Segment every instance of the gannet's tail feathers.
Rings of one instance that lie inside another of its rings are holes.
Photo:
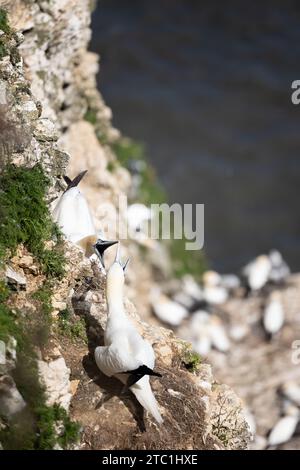
[[[145,409],[152,415],[159,424],[163,424],[163,419],[160,413],[157,402],[151,389],[148,376],[145,376],[136,383],[129,388],[133,393],[139,402],[143,407]]]
[[[68,176],[64,175],[66,176],[63,177],[68,186],[66,190],[67,191],[72,188],[78,186],[78,185],[87,172],[87,170],[80,172],[72,181]]]
[[[127,386],[128,388],[135,384],[137,382],[143,377],[146,375],[153,376],[162,377],[162,375],[154,371],[145,365],[143,365],[132,371],[127,371],[123,373],[128,374],[130,374],[127,382]]]

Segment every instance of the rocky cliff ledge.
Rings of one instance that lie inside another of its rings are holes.
[[[215,381],[209,364],[201,363],[187,344],[175,337],[171,331],[141,321],[147,317],[147,306],[142,293],[152,288],[153,267],[134,241],[125,243],[132,260],[128,275],[126,309],[140,331],[153,345],[157,359],[157,369],[164,377],[151,382],[165,422],[159,428],[149,416],[143,416],[142,410],[132,395],[123,393],[118,381],[104,377],[95,366],[92,355],[94,346],[101,343],[106,320],[105,277],[76,247],[62,240],[49,215],[49,206],[66,187],[62,177],[66,173],[73,177],[79,170],[88,169],[88,174],[82,185],[98,227],[102,226],[110,237],[110,217],[103,218],[103,210],[108,205],[116,209],[119,195],[126,195],[133,185],[132,175],[118,161],[113,149],[122,136],[111,124],[111,113],[96,88],[95,76],[98,70],[98,56],[87,51],[91,33],[90,26],[91,10],[94,2],[85,0],[0,0],[0,128],[1,185],[0,192],[2,217],[0,251],[1,264],[0,293],[2,304],[0,312],[0,335],[2,351],[0,370],[0,438],[3,448],[154,449],[245,449],[249,440],[248,427],[244,419],[240,401],[230,388]],[[126,217],[120,208],[120,220]]]

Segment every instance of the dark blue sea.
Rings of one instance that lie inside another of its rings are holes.
[[[113,123],[125,134],[145,143],[151,161],[157,169],[158,176],[167,189],[172,202],[205,204],[205,251],[213,267],[221,271],[235,271],[251,258],[272,248],[277,248],[283,253],[293,270],[300,270],[300,105],[296,106],[291,103],[291,82],[300,78],[300,3],[295,1],[256,1],[136,0],[101,0],[93,16],[93,35],[91,49],[101,55],[101,72],[99,76],[99,87],[114,116]]]

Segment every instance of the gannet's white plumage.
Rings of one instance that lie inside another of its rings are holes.
[[[155,360],[154,352],[152,347],[138,332],[127,316],[124,309],[123,300],[124,273],[119,256],[119,246],[116,259],[110,268],[107,275],[107,285],[106,289],[108,313],[108,317],[104,339],[105,346],[100,346],[95,349],[95,360],[97,365],[102,372],[109,377],[114,376],[124,383],[129,385],[128,380],[130,376],[129,371],[135,371],[145,365],[149,370],[153,371]],[[143,375],[138,381],[129,387],[143,407],[161,424],[163,420],[159,411],[157,403],[150,386],[149,375]]]
[[[285,397],[286,397],[293,403],[299,407],[300,407],[300,386],[296,382],[291,381],[284,383],[281,388],[281,390]]]
[[[270,280],[276,283],[279,283],[283,281],[288,277],[290,273],[290,269],[289,267],[283,258],[280,252],[276,250],[272,250],[269,255],[269,257],[271,264]]]
[[[247,278],[248,284],[250,288],[254,291],[262,289],[267,282],[268,282],[271,269],[271,262],[268,256],[264,255],[260,255],[255,260],[250,263],[243,269],[243,273]]]
[[[218,305],[224,303],[228,298],[228,293],[225,287],[221,284],[222,278],[218,273],[214,271],[208,271],[203,275],[204,293],[204,298],[207,303],[214,304]]]
[[[67,239],[73,243],[81,245],[82,241],[92,237],[96,238],[96,231],[88,204],[84,196],[78,188],[78,184],[86,173],[86,171],[81,173],[72,181],[67,177],[68,187],[59,199],[53,211],[53,217],[55,222],[56,222]]]
[[[179,326],[182,322],[188,315],[188,310],[182,305],[170,299],[165,295],[160,292],[160,289],[156,287],[152,289],[151,296],[152,298],[151,303],[153,310],[154,314],[163,322],[173,326]]]
[[[77,186],[69,189],[62,194],[53,212],[54,219],[57,223],[68,240],[74,243],[78,243],[79,241],[91,236],[96,236],[96,231],[90,211],[86,199]]]
[[[81,247],[87,257],[91,257],[95,250],[100,260],[102,268],[104,268],[103,256],[104,250],[117,242],[110,242],[103,239],[102,233],[97,233],[88,204],[84,196],[78,188],[79,183],[87,171],[82,171],[73,181],[66,177],[65,178],[69,186],[59,199],[53,211],[53,218],[67,239],[71,242]]]
[[[277,422],[275,426],[272,430],[269,436],[268,443],[271,446],[276,446],[284,443],[290,440],[294,433],[296,429],[297,425],[299,421],[299,415],[289,415],[283,417]]]

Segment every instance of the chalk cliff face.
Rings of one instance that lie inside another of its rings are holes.
[[[171,331],[143,322],[147,317],[148,306],[142,294],[152,288],[153,272],[135,243],[126,241],[124,251],[132,258],[128,273],[126,310],[141,332],[153,345],[157,359],[157,369],[164,376],[159,380],[152,380],[153,388],[164,418],[164,424],[159,428],[148,415],[143,418],[140,406],[131,395],[123,395],[121,385],[115,380],[106,378],[96,369],[93,359],[93,347],[101,343],[106,320],[105,277],[76,247],[66,242],[63,247],[66,263],[64,276],[60,279],[51,279],[50,315],[52,319],[49,341],[41,347],[35,346],[40,380],[45,387],[48,406],[57,403],[67,411],[72,419],[77,421],[83,426],[76,445],[78,449],[111,449],[115,448],[154,449],[245,449],[249,440],[248,428],[243,416],[240,400],[227,386],[216,384],[209,364],[198,364],[191,369],[192,360],[189,345],[177,339]],[[87,51],[91,32],[89,24],[93,2],[85,0],[0,0],[0,9],[6,9],[11,30],[1,34],[0,86],[1,170],[10,162],[18,166],[32,168],[39,163],[50,180],[50,186],[46,196],[49,206],[65,188],[62,176],[66,173],[72,177],[85,168],[89,171],[82,183],[81,187],[89,202],[98,228],[104,227],[107,237],[116,236],[111,231],[113,213],[118,210],[121,223],[126,219],[125,209],[118,206],[119,196],[126,196],[132,184],[131,174],[120,165],[109,169],[116,160],[112,147],[121,134],[111,125],[111,111],[104,102],[96,87],[95,76],[98,70],[98,56]],[[47,280],[47,275],[43,273],[39,262],[25,246],[20,246],[2,269],[2,276],[14,289],[8,301],[10,308],[25,312],[25,320],[40,313],[33,295]],[[7,362],[1,366],[0,399],[0,414],[16,415],[27,406],[12,377],[12,372],[18,362],[18,349],[6,347]],[[67,310],[72,318],[67,321],[61,314]],[[9,427],[11,422],[5,418],[1,426]],[[107,266],[111,261],[113,253],[108,253]],[[92,112],[93,120],[85,118]],[[48,244],[49,249],[55,243],[50,240]]]

